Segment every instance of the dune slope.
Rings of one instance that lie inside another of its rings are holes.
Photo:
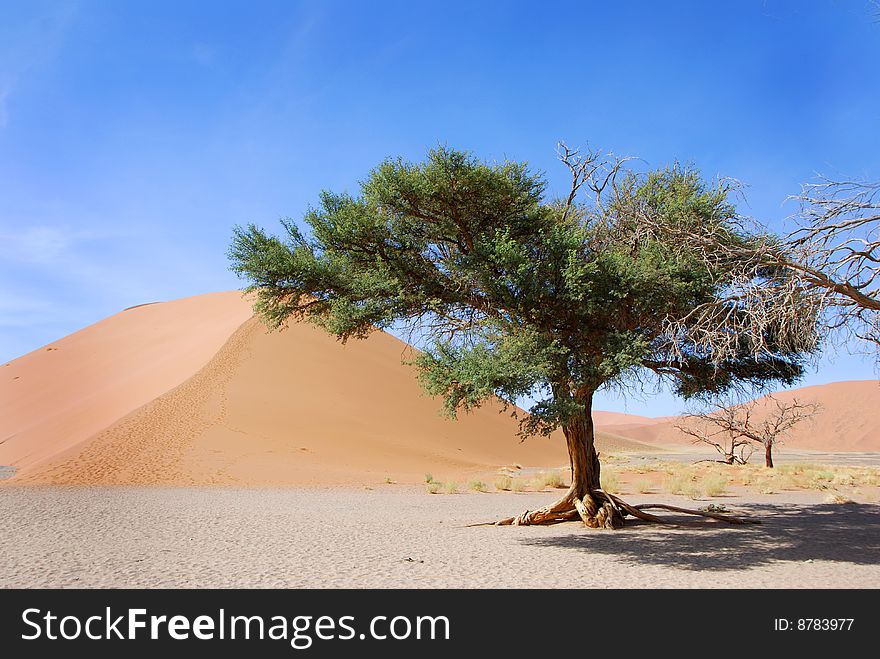
[[[204,367],[188,379],[94,435],[87,443],[70,447],[36,469],[24,470],[12,480],[23,483],[192,485],[209,484],[253,486],[274,485],[368,484],[386,480],[421,481],[427,471],[441,478],[482,474],[509,464],[553,467],[568,464],[562,437],[536,437],[520,443],[515,436],[516,422],[492,404],[454,421],[439,416],[439,402],[422,394],[413,369],[400,363],[412,348],[384,332],[377,332],[365,341],[353,341],[344,346],[310,324],[296,324],[281,332],[268,332],[255,317],[244,323]]]
[[[25,473],[62,452],[73,450],[105,427],[183,382],[211,359],[234,331],[252,315],[250,305],[237,290],[133,307],[112,316],[8,363],[0,367],[0,465],[12,465]]]

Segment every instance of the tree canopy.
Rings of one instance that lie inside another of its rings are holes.
[[[730,292],[741,269],[730,257],[769,237],[744,228],[730,199],[730,184],[706,181],[691,167],[675,165],[641,174],[626,170],[625,161],[595,152],[584,153],[562,146],[560,154],[572,177],[568,198],[548,198],[546,177],[520,162],[484,163],[469,153],[444,147],[431,150],[423,162],[389,159],[374,169],[360,185],[359,194],[322,192],[319,205],[304,216],[307,234],[294,221],[284,220],[285,236],[276,237],[255,226],[237,227],[229,254],[233,268],[257,295],[257,309],[271,326],[306,318],[344,341],[402,325],[415,331],[424,350],[415,360],[425,390],[443,398],[447,413],[471,409],[494,395],[511,402],[528,395],[535,401],[521,423],[522,434],[548,433],[561,426],[570,444],[586,445],[586,460],[595,466],[578,487],[577,498],[598,487],[598,464],[592,444],[591,399],[597,388],[613,383],[625,385],[650,374],[671,380],[682,397],[718,393],[742,385],[760,387],[773,381],[794,382],[802,373],[804,355],[817,347],[817,335],[767,323],[756,333],[727,336],[722,347],[691,335],[687,319],[693,309],[723,300],[724,314],[747,322],[753,310]],[[719,258],[708,258],[703,245],[686,246],[668,238],[692,230],[711,232]],[[752,285],[770,286],[786,273],[768,268],[754,274]]]

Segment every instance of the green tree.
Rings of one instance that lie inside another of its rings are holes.
[[[572,176],[568,198],[546,200],[546,179],[521,163],[486,164],[467,153],[442,147],[430,151],[423,163],[387,160],[371,172],[356,195],[322,192],[319,206],[305,214],[309,235],[287,220],[284,240],[253,226],[236,228],[229,254],[233,268],[257,295],[256,309],[271,327],[306,318],[343,341],[402,324],[414,330],[424,348],[415,361],[424,389],[445,400],[445,411],[453,417],[495,396],[509,402],[529,397],[536,401],[519,421],[523,437],[562,428],[570,455],[571,487],[558,503],[501,522],[519,524],[547,523],[580,517],[591,527],[618,528],[626,513],[656,519],[602,491],[591,410],[594,393],[604,386],[631,386],[651,374],[671,380],[682,397],[719,393],[736,386],[762,386],[775,380],[791,383],[801,375],[803,354],[815,348],[815,336],[763,325],[758,342],[749,334],[717,351],[688,334],[685,319],[693,308],[728,296],[737,265],[664,242],[665,228],[708,227],[727,244],[743,245],[767,238],[742,230],[725,183],[706,184],[692,168],[676,166],[640,175],[627,171],[623,161],[595,152],[582,154],[561,144],[560,157]],[[747,319],[751,310],[732,297],[727,312]],[[772,283],[777,274],[766,270],[752,284]]]

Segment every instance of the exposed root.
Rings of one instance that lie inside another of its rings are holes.
[[[601,490],[597,489],[590,494],[585,495],[581,500],[575,499],[574,504],[581,519],[587,527],[592,528],[616,529],[622,527],[624,523],[624,514],[611,497]],[[598,503],[601,498],[606,499],[602,504]]]
[[[569,521],[578,517],[578,513],[574,506],[576,498],[570,493],[556,503],[534,511],[525,511],[517,516],[500,520],[494,525],[543,525]]]
[[[663,504],[642,504],[634,507],[641,511],[645,509],[652,508],[661,509],[720,520],[732,524],[760,524],[761,520],[756,518],[740,517],[719,513],[689,509]]]
[[[684,508],[663,504],[649,504],[631,505],[614,495],[597,488],[579,498],[570,493],[554,504],[534,511],[526,511],[518,516],[499,520],[493,525],[548,525],[580,518],[588,528],[617,529],[623,526],[625,517],[629,515],[647,522],[671,525],[675,523],[644,511],[648,509],[661,509],[679,513],[704,517],[732,524],[761,524],[760,520],[751,518]],[[470,526],[488,525],[476,524]]]
[[[668,525],[672,525],[672,523],[660,517],[644,512],[638,507],[632,505],[613,495],[608,494],[609,499],[613,501],[627,514],[644,521]]]

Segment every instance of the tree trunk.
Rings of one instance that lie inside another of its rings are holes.
[[[588,528],[618,529],[623,526],[625,514],[650,522],[668,523],[663,519],[640,510],[651,505],[632,506],[613,494],[603,491],[600,484],[600,465],[595,445],[594,427],[592,417],[592,392],[581,396],[582,412],[562,427],[569,453],[571,474],[571,485],[563,497],[553,504],[534,511],[526,511],[519,515],[490,523],[496,525],[528,525],[551,524],[580,518]],[[682,513],[707,517],[736,524],[742,524],[752,520],[711,512],[692,510],[654,503],[653,507],[660,507]],[[482,522],[471,526],[483,526]]]
[[[774,468],[773,462],[772,455],[772,443],[765,443],[765,466],[768,468]]]
[[[592,416],[592,391],[581,399],[582,412],[562,426],[569,454],[571,475],[571,484],[565,495],[556,503],[535,511],[527,511],[517,517],[504,520],[500,524],[527,525],[544,524],[580,518],[589,528],[620,528],[623,524],[623,514],[617,503],[600,488],[600,465],[594,442],[595,437]]]
[[[571,482],[569,494],[572,498],[581,499],[587,494],[600,487],[600,465],[594,441],[595,437],[592,416],[592,396],[584,403],[584,412],[562,428],[567,444],[570,462]]]

